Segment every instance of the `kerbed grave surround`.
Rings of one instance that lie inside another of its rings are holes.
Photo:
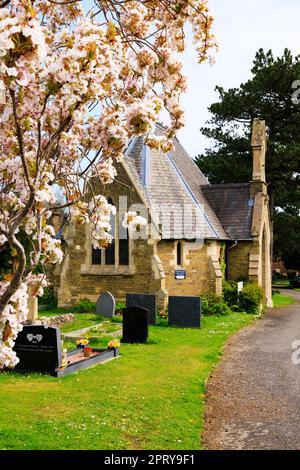
[[[83,350],[77,349],[68,352],[66,359],[68,364],[64,367],[61,367],[62,361],[61,337],[59,328],[53,327],[47,328],[43,326],[24,326],[23,330],[19,334],[14,348],[20,361],[14,370],[21,373],[36,372],[47,374],[56,377],[62,377],[107,361],[116,358],[119,354],[119,348],[105,349],[101,349],[93,348],[92,356],[87,358],[83,356]]]

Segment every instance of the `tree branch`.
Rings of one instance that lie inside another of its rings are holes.
[[[21,243],[16,239],[15,235],[11,235],[7,234],[8,241],[11,247],[15,249],[17,252],[18,266],[16,271],[10,283],[3,294],[1,295],[0,300],[0,314],[2,313],[11,298],[16,292],[20,286],[24,272],[26,264],[26,258],[25,251]]]

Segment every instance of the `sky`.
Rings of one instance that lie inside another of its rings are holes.
[[[207,63],[203,64],[197,64],[197,59],[191,43],[182,57],[185,73],[188,77],[189,85],[188,91],[181,102],[186,110],[186,127],[177,135],[192,158],[209,146],[211,142],[201,135],[199,130],[209,118],[208,106],[217,100],[217,95],[214,90],[216,85],[222,86],[226,89],[236,87],[251,77],[251,70],[256,51],[260,48],[272,49],[275,56],[281,56],[286,46],[295,54],[300,54],[300,0],[210,0],[210,9],[215,19],[213,30],[218,42],[219,50],[215,57],[216,63],[212,66]]]
[[[219,46],[219,51],[215,56],[215,64],[198,64],[194,45],[190,33],[186,51],[180,55],[189,84],[188,92],[183,96],[182,103],[186,111],[186,127],[177,134],[179,138],[192,158],[213,144],[201,134],[199,129],[204,126],[209,117],[208,107],[218,99],[215,90],[216,85],[222,86],[226,89],[236,87],[251,77],[251,70],[255,54],[262,46],[265,50],[272,49],[275,56],[281,56],[286,46],[295,54],[300,54],[300,0],[209,0],[210,11],[215,18],[213,30]],[[93,3],[89,0],[82,0],[85,8]]]

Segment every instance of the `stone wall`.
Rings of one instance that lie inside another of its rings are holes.
[[[252,241],[241,241],[237,244],[227,248],[227,278],[232,281],[236,281],[242,278],[248,279],[249,275],[249,265],[250,255],[252,247]]]
[[[91,265],[91,239],[88,225],[79,225],[71,224],[64,230],[65,246],[65,258],[61,266],[56,267],[54,278],[54,283],[59,284],[57,291],[59,306],[73,306],[81,300],[86,298],[92,301],[96,301],[102,291],[110,291],[119,301],[124,301],[127,292],[140,293],[159,293],[160,305],[164,305],[164,273],[155,256],[156,252],[156,240],[130,240],[129,244],[130,258],[129,266],[123,266],[117,269],[113,266],[97,266]],[[128,198],[126,210],[131,206],[144,203],[143,196],[133,185],[124,165],[117,165],[118,181],[104,188],[99,184],[94,188],[96,193],[105,194],[106,198],[110,198],[119,211],[119,196]]]
[[[68,237],[69,246],[60,277],[60,285],[58,290],[59,306],[73,306],[83,299],[88,299],[95,302],[102,291],[109,291],[120,301],[124,301],[127,293],[155,293],[158,297],[158,309],[165,308],[168,295],[197,296],[207,291],[220,293],[222,289],[222,275],[219,263],[220,243],[210,243],[200,244],[184,242],[184,261],[181,267],[176,266],[176,241],[162,241],[158,242],[139,240],[133,242],[131,273],[125,274],[89,274],[86,268],[86,231],[84,226],[68,227],[69,234],[73,231],[73,238]],[[175,269],[187,269],[187,280],[175,280]]]
[[[173,241],[161,240],[157,246],[157,252],[162,264],[166,278],[165,283],[166,289],[169,295],[186,296],[197,296],[205,292],[215,292],[220,294],[222,289],[222,275],[219,263],[220,251],[221,244],[217,242],[213,243],[206,242],[204,243],[201,242],[195,243],[183,241],[183,261],[182,266],[176,266],[176,255],[177,241]],[[185,280],[175,280],[175,269],[183,269],[187,271],[187,276]]]
[[[156,293],[161,291],[163,287],[163,280],[162,275],[156,265],[154,258],[154,245],[144,240],[137,240],[133,242],[132,258],[130,267],[126,273],[109,272],[88,274],[89,272],[86,262],[88,255],[86,245],[86,231],[84,226],[69,227],[69,232],[74,231],[72,240],[69,236],[69,246],[60,277],[60,285],[58,291],[59,306],[71,306],[86,298],[92,301],[96,301],[102,291],[109,291],[119,300],[125,300],[127,292],[142,293]]]
[[[73,306],[81,300],[86,298],[92,301],[96,301],[102,291],[110,291],[117,300],[124,301],[127,293],[152,293],[157,295],[159,309],[165,308],[168,295],[196,296],[203,292],[211,291],[220,293],[222,288],[222,276],[219,265],[220,249],[220,242],[195,243],[182,241],[183,249],[183,267],[176,267],[176,241],[160,241],[159,237],[148,237],[148,240],[131,240],[129,244],[130,258],[129,266],[116,268],[111,266],[96,266],[91,264],[91,239],[88,225],[83,226],[74,224],[67,226],[64,232],[65,258],[61,266],[56,266],[53,281],[57,288],[59,306]],[[106,198],[111,198],[120,213],[119,197],[127,197],[127,210],[130,206],[141,204],[147,205],[142,189],[134,184],[125,165],[117,164],[117,181],[103,188],[99,182],[94,188],[95,193],[105,194]],[[175,272],[176,268],[187,269],[187,279],[183,281],[175,281]]]

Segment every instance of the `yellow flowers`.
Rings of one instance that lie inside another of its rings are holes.
[[[115,349],[120,347],[120,341],[118,340],[113,340],[108,343],[108,348],[111,349]]]
[[[85,345],[89,344],[89,340],[85,338],[81,338],[83,339],[79,339],[76,341],[76,345],[79,346],[87,346]]]

